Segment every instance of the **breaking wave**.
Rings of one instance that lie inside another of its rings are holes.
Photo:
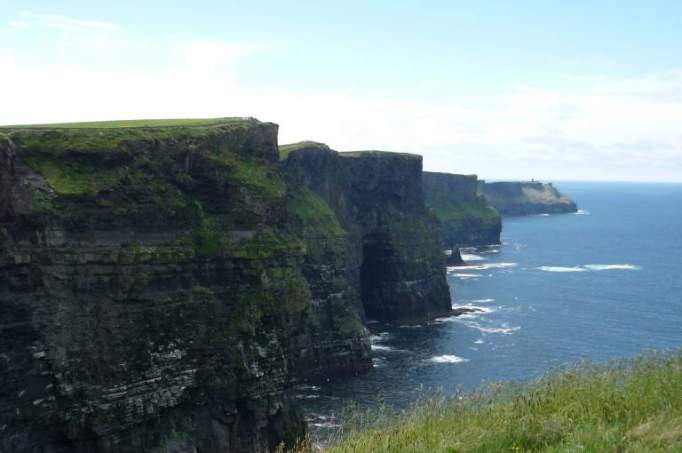
[[[479,270],[496,269],[500,269],[516,267],[518,263],[506,262],[495,262],[493,263],[489,263],[473,265],[453,266],[447,267],[447,271],[451,273],[454,272],[466,270]]]
[[[556,272],[560,273],[575,272],[584,272],[588,270],[584,268],[576,266],[576,267],[551,266],[541,266],[536,269],[547,272]]]
[[[462,260],[466,261],[464,262],[471,261],[480,261],[485,260],[485,258],[479,255],[467,253],[462,253],[461,256]]]
[[[589,264],[581,266],[566,267],[560,266],[541,266],[536,269],[547,272],[580,272],[595,271],[618,270],[641,270],[641,267],[633,264]]]
[[[455,355],[442,355],[438,356],[434,356],[427,361],[434,363],[447,364],[453,364],[457,363],[468,362],[468,359],[463,358]]]
[[[589,264],[584,266],[586,269],[595,271],[614,270],[640,270],[641,268],[640,266],[629,264]]]

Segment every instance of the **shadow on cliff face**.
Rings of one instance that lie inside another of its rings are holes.
[[[408,307],[399,307],[386,299],[382,286],[384,281],[391,280],[391,248],[385,235],[374,234],[365,236],[362,251],[363,258],[360,270],[361,296],[365,313],[369,319],[382,320],[401,320],[400,310]]]

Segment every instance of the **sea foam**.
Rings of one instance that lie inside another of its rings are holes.
[[[641,267],[633,264],[586,264],[588,265],[570,267],[558,266],[541,266],[536,269],[547,272],[557,272],[561,273],[576,272],[599,271],[616,270],[641,270]]]
[[[478,274],[462,273],[461,273],[452,273],[450,274],[461,279],[467,279],[478,278],[482,275]]]
[[[427,360],[433,363],[446,364],[453,364],[465,362],[468,362],[468,359],[463,358],[455,355],[441,355],[439,356],[435,356]]]
[[[636,265],[630,264],[589,264],[584,266],[586,269],[594,271],[615,270],[641,270],[641,267]]]
[[[479,270],[496,269],[500,269],[516,267],[518,263],[506,262],[495,262],[489,263],[475,265],[455,266],[451,266],[447,267],[447,271],[451,273],[454,272],[468,270]]]
[[[465,262],[472,261],[480,261],[485,260],[485,258],[479,255],[468,253],[463,253],[462,252],[461,257]]]
[[[578,266],[574,267],[552,266],[541,266],[536,269],[547,272],[555,272],[559,273],[576,272],[584,272],[588,270]]]

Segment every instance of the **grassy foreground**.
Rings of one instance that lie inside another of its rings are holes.
[[[602,366],[581,364],[525,385],[500,385],[450,399],[438,398],[420,403],[404,413],[391,416],[378,414],[362,416],[346,428],[342,438],[325,449],[325,453],[362,452],[514,452],[525,451],[562,452],[682,452],[682,350],[672,355],[650,354],[633,360]],[[316,451],[308,446],[303,446],[298,452]]]

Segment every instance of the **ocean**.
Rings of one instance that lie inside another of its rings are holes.
[[[393,327],[371,324],[374,369],[360,376],[339,378],[319,385],[302,385],[297,388],[297,398],[301,401],[314,436],[322,440],[333,434],[348,412],[387,406],[400,409],[440,391],[448,395],[498,381],[528,381],[566,365],[584,360],[601,363],[615,359],[632,357],[649,350],[668,351],[682,347],[682,184],[608,183],[564,182],[554,184],[575,200],[580,208],[579,213],[504,218],[501,246],[463,251],[469,266],[447,268],[454,307],[464,306],[480,309],[478,313],[442,319],[419,326]]]

